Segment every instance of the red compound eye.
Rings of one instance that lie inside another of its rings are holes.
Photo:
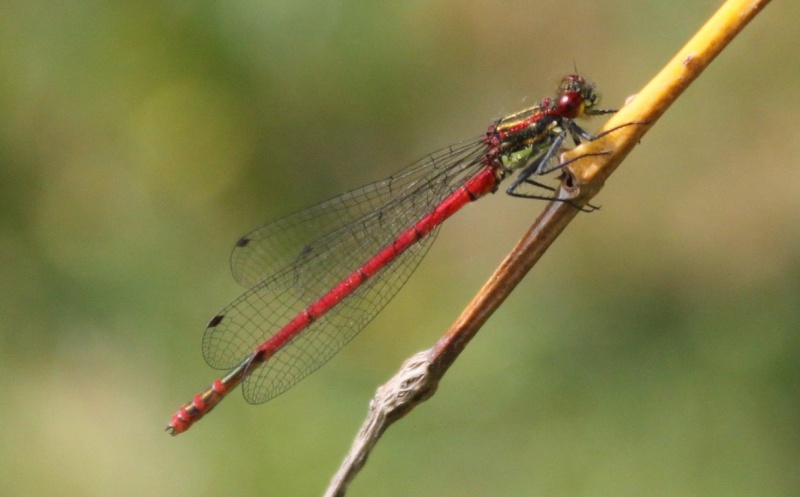
[[[560,116],[572,119],[582,115],[584,107],[584,100],[580,93],[574,92],[569,92],[561,95],[557,101],[555,113]]]

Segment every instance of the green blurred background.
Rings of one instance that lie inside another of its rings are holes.
[[[175,2],[5,2],[0,5],[0,369],[4,384],[0,414],[0,494],[10,496],[246,495],[319,496],[351,443],[375,388],[393,374],[406,356],[434,344],[543,206],[498,194],[469,207],[448,222],[427,258],[400,294],[363,334],[320,371],[270,404],[251,408],[237,393],[191,431],[174,439],[162,431],[172,412],[219,374],[204,364],[199,345],[206,320],[242,291],[230,277],[227,259],[235,239],[265,221],[385,176],[442,146],[481,134],[492,120],[542,98],[573,65],[598,83],[610,107],[636,92],[713,12],[721,1],[441,1],[387,2],[254,0]],[[800,74],[800,3],[783,1],[770,6],[747,28],[649,133],[596,200],[603,210],[579,217],[477,337],[447,376],[435,397],[386,433],[349,496],[569,495],[574,496],[794,496],[800,486],[800,143],[796,129]]]

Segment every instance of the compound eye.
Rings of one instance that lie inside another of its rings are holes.
[[[569,92],[561,95],[558,100],[556,107],[556,114],[566,118],[575,118],[581,115],[584,110],[585,100],[579,93],[573,92]]]

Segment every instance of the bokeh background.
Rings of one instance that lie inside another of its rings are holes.
[[[598,82],[609,107],[637,91],[713,12],[721,1],[433,1],[393,2],[244,0],[240,1],[3,2],[0,6],[0,348],[0,494],[10,496],[246,495],[319,496],[351,443],[375,388],[393,374],[405,357],[435,342],[543,207],[497,194],[469,207],[449,221],[412,280],[365,332],[326,366],[282,397],[252,408],[237,393],[186,434],[173,439],[162,431],[172,412],[218,375],[201,359],[200,341],[206,321],[242,291],[230,277],[227,259],[234,240],[262,222],[388,175],[443,145],[481,134],[492,120],[548,95],[561,75],[576,68]],[[653,128],[596,199],[602,210],[578,218],[468,348],[432,399],[388,432],[349,492],[354,496],[568,495],[575,496],[794,496],[800,486],[800,142],[796,126],[800,77],[800,3],[784,1],[767,7]]]

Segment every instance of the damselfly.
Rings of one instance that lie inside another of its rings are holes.
[[[248,290],[210,320],[202,341],[203,356],[210,366],[230,371],[179,409],[172,417],[166,430],[175,435],[183,432],[220,402],[240,382],[247,402],[259,404],[281,394],[327,361],[373,319],[405,283],[431,245],[442,222],[469,202],[495,191],[506,177],[517,173],[506,192],[517,197],[545,198],[541,195],[523,192],[524,185],[544,186],[532,179],[563,167],[556,158],[568,136],[576,143],[595,138],[576,124],[574,119],[616,112],[597,108],[600,99],[593,85],[575,73],[562,78],[554,97],[494,122],[483,137],[440,150],[392,176],[266,224],[237,241],[232,256],[232,275]]]

